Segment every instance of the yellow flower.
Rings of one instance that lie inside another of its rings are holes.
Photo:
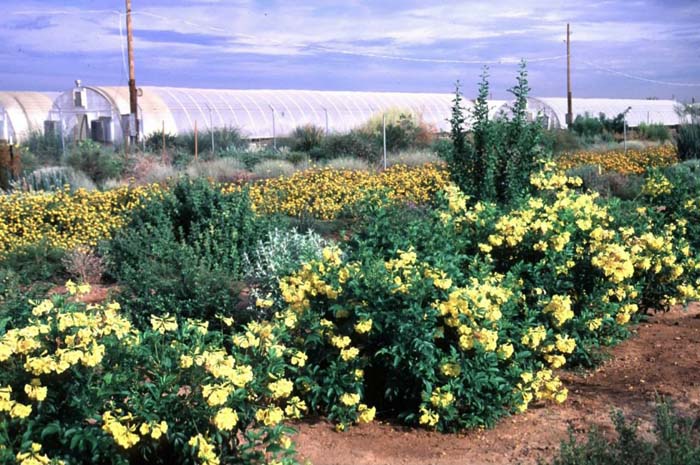
[[[151,325],[153,330],[161,334],[171,331],[175,331],[179,328],[175,316],[171,317],[167,312],[163,317],[159,317],[155,315],[151,315],[150,319]]]
[[[214,423],[216,427],[220,430],[225,431],[229,431],[233,430],[238,422],[239,418],[237,413],[233,409],[226,407],[218,411],[214,419]]]
[[[560,352],[569,354],[573,352],[576,346],[576,340],[567,336],[563,337],[557,333],[556,338],[555,346]]]
[[[362,320],[355,325],[355,330],[358,334],[362,334],[367,333],[372,329],[372,323],[373,325],[372,319],[368,319],[366,320]]]
[[[30,415],[32,411],[32,405],[26,405],[18,403],[14,403],[10,409],[10,418],[25,419]]]
[[[456,363],[449,362],[441,365],[440,369],[443,374],[448,377],[458,377],[461,373],[461,369],[460,365]]]
[[[440,408],[445,408],[452,404],[454,397],[452,393],[448,391],[442,391],[442,388],[438,388],[430,395],[430,401],[433,406]]]
[[[557,369],[564,365],[566,361],[565,357],[561,355],[545,355],[545,359],[550,365],[553,369]]]
[[[602,319],[600,318],[595,318],[590,320],[589,321],[587,325],[587,326],[590,331],[594,331],[601,327],[602,323]]]
[[[567,321],[573,318],[574,314],[571,308],[572,301],[570,296],[553,295],[549,302],[545,306],[543,310],[546,313],[551,313],[555,320],[555,325],[560,326]]]
[[[199,433],[188,441],[188,445],[197,450],[197,457],[202,461],[202,465],[220,465],[220,460],[216,454],[214,446],[208,442],[206,438]]]
[[[40,402],[44,401],[47,395],[47,387],[43,387],[33,382],[31,385],[25,385],[24,390],[28,397],[33,400]]]
[[[202,385],[202,394],[206,401],[209,406],[216,406],[223,405],[227,401],[228,397],[233,390],[233,387],[227,384],[217,384],[213,385]]]
[[[374,407],[369,408],[366,404],[359,404],[358,409],[359,416],[358,417],[358,423],[368,423],[372,422],[375,417],[376,413],[376,408]]]
[[[431,427],[435,426],[439,420],[439,414],[431,410],[421,407],[419,411],[420,415],[419,420],[419,424],[424,425]]]
[[[360,400],[360,398],[359,394],[353,393],[345,393],[340,396],[340,402],[344,405],[348,406],[352,406],[358,404]]]
[[[500,359],[505,360],[509,359],[512,355],[514,351],[514,347],[511,343],[507,343],[505,344],[504,344],[499,347],[497,352]]]
[[[546,329],[541,325],[534,328],[528,328],[527,332],[522,336],[521,343],[533,349],[537,348],[546,337]]]
[[[17,453],[16,458],[18,465],[47,465],[55,462],[48,458],[50,457],[40,453],[42,447],[40,444],[32,442],[31,446],[30,451]],[[59,464],[62,465],[64,461],[58,461]],[[0,449],[1,451],[4,447],[3,445]]]
[[[290,398],[284,411],[287,417],[294,419],[299,419],[304,411],[308,410],[305,402],[295,395],[294,397]]]
[[[333,336],[331,339],[331,344],[336,347],[340,349],[342,349],[346,347],[351,343],[351,339],[347,336]]]
[[[267,426],[274,426],[280,423],[284,418],[284,413],[281,408],[275,406],[271,406],[265,409],[261,409],[256,412],[256,420],[261,422]]]
[[[305,364],[308,358],[306,354],[304,352],[300,351],[296,351],[292,356],[290,360],[291,364],[296,366],[303,367]]]
[[[356,358],[359,353],[359,349],[358,349],[354,347],[350,347],[346,349],[342,349],[340,355],[342,360],[347,361],[349,361],[355,358]]]
[[[271,392],[273,399],[279,399],[288,397],[291,393],[293,389],[293,383],[286,379],[281,379],[268,384],[268,388]]]

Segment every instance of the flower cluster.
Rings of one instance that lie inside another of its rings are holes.
[[[210,332],[207,322],[190,319],[182,321],[168,315],[151,317],[151,328],[140,331],[134,328],[115,303],[85,305],[73,301],[73,295],[57,295],[34,304],[28,317],[0,335],[0,446],[0,459],[15,454],[19,464],[50,463],[49,456],[71,457],[82,460],[87,451],[78,447],[64,448],[72,436],[90,438],[95,445],[93,461],[104,463],[124,463],[124,458],[137,454],[148,461],[149,454],[165,454],[180,462],[196,459],[199,463],[211,465],[230,462],[234,457],[247,463],[282,460],[286,463],[294,463],[289,435],[292,429],[280,423],[284,420],[300,418],[308,409],[304,400],[293,393],[297,390],[292,375],[305,360],[306,354],[284,346],[285,326],[275,322],[249,323],[242,331],[224,335],[221,331]],[[69,284],[65,287],[74,293],[89,292],[89,287]],[[28,450],[23,449],[30,438],[37,445]],[[241,441],[248,429],[255,432]]]
[[[52,246],[65,249],[71,249],[81,245],[95,246],[98,241],[109,238],[114,231],[125,224],[127,213],[142,203],[145,199],[159,195],[162,189],[157,185],[150,186],[122,187],[107,191],[87,191],[81,188],[73,192],[67,187],[56,192],[16,193],[8,195],[0,195],[0,257],[18,247],[35,244],[45,239]]]
[[[345,208],[353,205],[367,196],[369,192],[386,190],[391,199],[404,202],[423,203],[431,199],[433,195],[447,185],[449,177],[448,172],[440,165],[429,164],[413,168],[397,165],[379,173],[361,171],[339,170],[329,168],[309,170],[295,173],[291,176],[264,180],[250,186],[250,197],[256,211],[262,213],[282,213],[292,216],[310,215],[320,219],[334,219]],[[241,188],[232,184],[224,188],[227,193]]]
[[[612,171],[624,174],[643,174],[648,168],[669,166],[679,161],[674,145],[664,145],[659,147],[654,147],[638,150],[629,149],[626,151],[618,149],[609,151],[582,151],[573,153],[562,154],[556,160],[559,167],[563,169],[568,169],[584,165],[598,165],[602,171]]]

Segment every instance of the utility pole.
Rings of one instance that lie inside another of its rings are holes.
[[[126,18],[127,40],[129,71],[129,83],[130,109],[131,117],[133,120],[134,127],[130,129],[130,135],[132,143],[138,142],[139,134],[138,109],[138,100],[135,76],[134,54],[133,47],[133,30],[131,14],[131,0],[126,0]]]
[[[573,122],[572,101],[571,78],[571,65],[570,42],[570,26],[567,22],[567,37],[566,41],[567,47],[567,109],[566,122],[568,127],[572,127],[571,126]]]

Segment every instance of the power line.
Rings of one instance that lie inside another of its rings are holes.
[[[585,60],[578,60],[582,63],[590,67],[601,71],[631,79],[642,81],[650,83],[669,86],[688,87],[700,87],[700,83],[688,83],[674,82],[652,79],[634,75],[624,72],[605,67],[600,66]]]
[[[175,18],[143,11],[133,12],[132,16],[145,16],[166,21],[170,23],[183,24],[202,30],[208,30],[236,39],[240,38],[252,41],[252,45],[258,46],[265,45],[289,46],[301,49],[313,49],[328,53],[398,61],[441,64],[489,65],[508,64],[518,64],[522,58],[506,58],[483,60],[446,59],[429,57],[415,57],[368,52],[311,43],[291,42],[271,39],[263,40],[258,36],[236,33],[232,33],[226,29],[202,24],[183,19]],[[106,13],[118,14],[120,18],[119,28],[122,51],[123,66],[126,67],[124,55],[124,41],[121,17],[125,15],[121,12],[114,10],[83,10],[79,11],[63,10],[43,11],[28,10],[14,13],[14,14],[25,15],[33,14],[54,15],[79,15],[85,13],[95,14]],[[556,55],[558,56],[541,57],[524,59],[529,63],[552,61],[563,59],[567,55]]]

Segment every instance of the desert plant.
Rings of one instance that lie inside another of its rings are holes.
[[[228,182],[241,179],[243,177],[247,177],[251,174],[246,170],[245,165],[242,161],[234,158],[221,158],[216,160],[204,161],[190,164],[187,169],[186,174],[192,178],[203,177],[218,182]]]
[[[270,178],[274,178],[282,176],[290,176],[296,171],[296,167],[291,163],[285,160],[264,160],[254,166],[252,171],[255,177],[262,179]]]
[[[96,284],[100,282],[106,270],[106,266],[102,257],[98,254],[94,248],[82,246],[66,252],[65,256],[61,259],[66,271],[71,277],[75,278],[82,283]]]
[[[12,190],[29,192],[44,191],[54,191],[63,189],[66,185],[70,186],[71,190],[81,189],[92,190],[96,189],[94,182],[84,173],[69,167],[64,167],[53,166],[38,169],[18,179],[12,183]]]
[[[376,163],[380,158],[381,151],[372,142],[369,136],[358,131],[353,131],[346,134],[336,134],[330,135],[324,138],[320,146],[311,150],[310,156],[314,161],[319,161],[343,157],[355,157],[366,161],[369,163]]]
[[[0,145],[0,191],[5,190],[9,190],[11,183],[18,178],[22,170],[20,152],[19,148],[13,145],[9,145],[3,141]]]
[[[370,137],[375,147],[379,150],[383,148],[384,138],[384,131],[386,135],[386,146],[388,152],[395,153],[401,150],[424,148],[429,146],[433,138],[433,129],[425,124],[420,115],[412,111],[398,108],[390,108],[374,115],[362,126],[358,130]]]
[[[410,151],[405,151],[389,156],[387,162],[388,166],[399,165],[412,166],[410,167],[424,165],[428,163],[436,163],[441,160],[435,152],[428,150],[408,150]]]
[[[168,192],[145,203],[143,207],[134,210],[128,222],[105,247],[109,273],[124,287],[123,303],[141,324],[147,321],[150,314],[175,313],[186,316],[213,319],[215,314],[223,312],[235,313],[243,286],[242,254],[251,250],[257,243],[258,238],[266,233],[272,220],[254,216],[246,190],[225,194],[207,180],[182,178]]]
[[[52,246],[45,240],[34,244],[18,247],[5,254],[0,261],[2,267],[12,270],[17,273],[23,284],[28,285],[37,282],[42,282],[62,280],[64,276],[65,270],[62,261],[65,255],[65,250]]]
[[[67,165],[88,175],[93,181],[99,185],[107,179],[120,176],[124,167],[123,158],[112,150],[90,140],[79,142],[77,146],[67,155],[66,162]]]
[[[364,171],[369,170],[369,166],[367,162],[361,159],[350,157],[341,157],[337,158],[331,159],[325,162],[324,166],[331,169],[339,170],[343,170]]]
[[[530,90],[528,83],[526,66],[524,60],[520,66],[516,85],[508,90],[515,97],[509,113],[494,121],[489,120],[488,114],[489,110],[487,99],[489,93],[488,68],[484,69],[479,86],[479,94],[471,114],[472,142],[469,141],[464,127],[466,119],[461,104],[461,96],[458,87],[454,103],[451,121],[453,146],[451,160],[448,164],[454,181],[468,194],[484,200],[509,203],[526,194],[530,188],[529,177],[536,168],[538,159],[545,157],[543,150],[543,128],[540,120],[529,121],[527,111],[527,97]]]
[[[60,161],[63,151],[60,134],[45,133],[41,131],[31,131],[24,141],[24,144],[29,152],[36,156],[40,163],[52,165]]]
[[[660,123],[647,124],[643,122],[637,127],[637,131],[644,139],[662,142],[664,142],[671,139],[671,134],[667,126]]]
[[[678,155],[681,160],[697,159],[700,158],[700,124],[689,124],[680,126],[676,138],[676,144]]]
[[[555,465],[696,465],[700,464],[700,435],[697,430],[700,425],[700,418],[685,417],[677,413],[671,404],[666,401],[657,401],[654,438],[651,442],[638,432],[638,422],[629,422],[619,410],[611,415],[617,435],[616,439],[608,440],[598,429],[592,429],[589,433],[586,442],[579,442],[571,430],[568,441],[562,442],[558,456],[550,464]]]
[[[314,148],[320,146],[325,134],[324,129],[310,124],[296,127],[292,133],[290,144],[292,151],[303,152],[309,152]]]

